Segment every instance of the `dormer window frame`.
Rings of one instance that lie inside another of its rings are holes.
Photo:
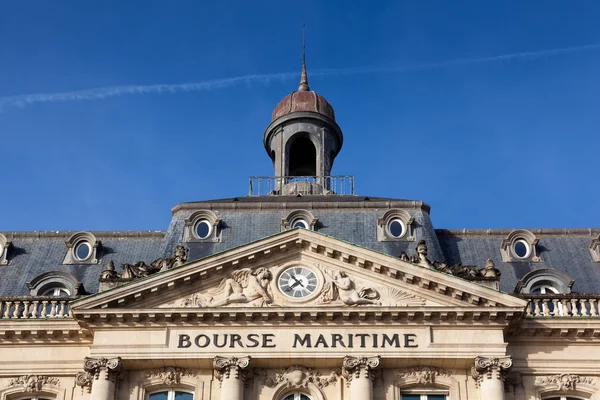
[[[10,258],[12,255],[13,246],[12,241],[8,240],[4,234],[0,233],[0,265],[5,265],[9,264],[10,260]]]
[[[215,243],[221,241],[222,227],[222,220],[216,214],[209,210],[200,210],[193,213],[183,221],[185,222],[183,240],[187,243],[193,242],[206,243]],[[197,232],[200,225],[208,227],[206,235],[202,235]]]
[[[49,290],[54,290],[56,293],[56,289],[63,290],[70,296],[84,293],[83,285],[71,274],[63,271],[54,270],[43,273],[35,277],[28,282],[27,283],[27,287],[29,288],[30,296],[52,296],[51,294],[47,294]]]
[[[400,209],[390,209],[381,217],[377,221],[377,241],[382,242],[392,241],[397,242],[410,242],[415,241],[415,219],[407,211]],[[402,227],[402,231],[400,235],[394,235],[392,224],[400,224]]]
[[[102,244],[100,240],[96,238],[96,236],[90,232],[80,231],[70,236],[65,242],[67,250],[63,263],[68,265],[73,264],[86,264],[90,265],[101,263],[101,256]],[[81,257],[79,253],[79,248],[87,247],[88,253],[86,257]]]
[[[298,228],[309,229],[307,230],[316,231],[317,229],[317,225],[319,220],[313,214],[307,210],[302,209],[298,209],[291,212],[284,218],[282,218],[281,227],[282,232],[289,229]],[[299,224],[305,225],[307,227],[296,226]]]
[[[511,231],[507,237],[502,242],[500,250],[503,263],[504,262],[541,262],[541,260],[537,253],[537,246],[539,239],[530,231],[521,229]],[[522,256],[518,254],[519,250],[518,247],[525,247],[526,253]]]
[[[524,294],[530,294],[537,289],[545,289],[546,293],[540,293],[543,294],[567,294],[571,293],[571,289],[575,282],[572,278],[562,271],[550,268],[542,268],[531,271],[525,275],[518,281],[514,291],[515,293]],[[549,290],[555,293],[547,293]]]
[[[596,262],[600,262],[600,235],[599,233],[598,237],[594,238],[590,244],[589,247],[589,251],[593,261]]]

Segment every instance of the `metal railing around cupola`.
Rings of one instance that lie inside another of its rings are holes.
[[[47,319],[66,318],[71,316],[69,303],[79,297],[77,296],[66,296],[62,297],[52,296],[5,296],[0,298],[0,320],[15,319]]]
[[[251,176],[249,179],[249,196],[257,196],[280,195],[288,196],[307,195],[354,195],[354,176],[345,175],[339,176]]]

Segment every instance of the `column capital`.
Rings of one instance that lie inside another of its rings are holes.
[[[343,360],[343,369],[342,371],[345,378],[350,382],[354,378],[360,378],[361,376],[365,378],[373,379],[375,375],[371,372],[378,367],[380,363],[380,356],[365,357],[345,356]]]
[[[512,366],[512,360],[511,356],[491,357],[477,356],[471,369],[471,373],[478,387],[484,379],[497,379],[504,380],[506,374]]]
[[[233,378],[234,379],[240,379],[245,380],[248,374],[247,368],[249,367],[251,356],[239,357],[228,357],[216,356],[213,361],[213,366],[215,370],[216,378],[220,380]]]
[[[98,380],[102,377],[105,380],[115,382],[123,376],[123,366],[120,357],[113,357],[109,358],[103,357],[96,358],[90,357],[85,357],[84,362],[83,372],[78,372],[76,376],[76,384],[82,387],[82,390],[87,387],[87,391],[90,392],[93,381]]]

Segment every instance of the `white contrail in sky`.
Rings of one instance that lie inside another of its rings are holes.
[[[55,102],[101,99],[130,94],[193,92],[199,92],[225,88],[242,84],[267,84],[276,80],[285,81],[299,76],[299,72],[289,72],[285,73],[257,74],[187,83],[175,84],[131,85],[97,88],[75,91],[48,93],[41,93],[0,97],[0,111],[7,107],[25,107],[36,103]],[[535,59],[546,56],[555,56],[600,49],[600,44],[586,45],[537,51],[515,53],[479,58],[458,59],[429,63],[401,65],[395,64],[351,68],[314,70],[309,73],[312,75],[351,75],[383,72],[396,73],[425,70],[447,67],[521,59]]]

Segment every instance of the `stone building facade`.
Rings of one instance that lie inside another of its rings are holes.
[[[428,205],[421,201],[355,196],[352,177],[330,177],[333,163],[344,142],[331,105],[321,96],[310,90],[304,64],[300,87],[277,105],[264,136],[264,146],[274,165],[275,177],[251,178],[251,192],[245,197],[179,204],[172,209],[172,222],[165,232],[3,232],[0,241],[0,400],[440,400],[542,400],[600,399],[600,229],[435,230]]]

